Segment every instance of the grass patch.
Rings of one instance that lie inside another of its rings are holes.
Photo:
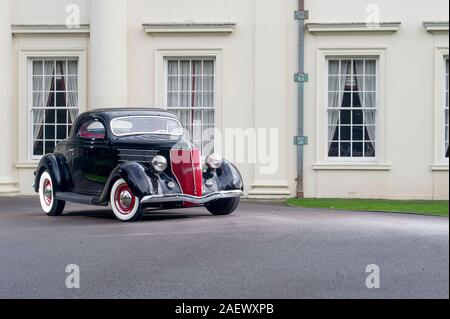
[[[433,201],[411,200],[376,200],[354,199],[288,199],[288,205],[297,207],[312,208],[332,209],[354,211],[372,211],[400,213],[423,214],[437,216],[449,216],[449,201]]]

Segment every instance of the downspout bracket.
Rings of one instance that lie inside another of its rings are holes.
[[[302,146],[307,145],[309,144],[309,140],[308,136],[295,136],[294,139],[294,145],[300,145]]]
[[[301,83],[305,83],[309,82],[309,74],[307,73],[295,73],[294,76],[294,82]]]
[[[309,18],[309,11],[303,10],[298,10],[294,12],[294,18],[297,20],[308,20]]]

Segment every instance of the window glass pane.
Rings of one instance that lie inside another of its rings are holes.
[[[351,124],[351,111],[341,111],[340,119],[340,123],[343,124]]]
[[[353,115],[352,119],[352,123],[355,124],[363,124],[363,111],[353,111],[352,114]]]
[[[343,157],[350,157],[351,155],[351,143],[349,142],[344,142],[340,143],[340,156]]]
[[[34,107],[43,107],[43,93],[34,93],[32,94],[33,98],[32,105]]]
[[[48,154],[53,152],[55,147],[55,141],[48,141],[46,142],[45,143],[45,154]]]
[[[203,82],[203,89],[204,91],[208,91],[213,92],[214,90],[214,77],[212,76],[205,76]]]
[[[328,79],[328,90],[332,92],[333,91],[339,91],[340,89],[340,81],[341,77],[337,76],[329,76]]]
[[[58,125],[57,128],[57,139],[62,140],[66,138],[67,136],[67,126],[65,125]]]
[[[210,107],[208,108],[214,107],[214,94],[212,93],[204,93],[203,96],[204,100],[203,101],[203,107]]]
[[[353,126],[352,129],[352,140],[355,141],[362,141],[363,139],[363,126]]]
[[[77,75],[78,73],[78,61],[69,60],[68,63],[67,74],[72,75]]]
[[[329,67],[328,74],[331,75],[339,75],[339,61],[337,60],[329,60]]]
[[[204,63],[204,75],[213,75],[215,74],[214,65],[214,61],[212,60],[205,60]]]
[[[365,67],[365,74],[368,75],[376,75],[376,60],[366,60]]]
[[[67,81],[66,86],[68,91],[78,91],[78,77],[76,76],[68,76],[66,77]]]
[[[364,156],[367,157],[375,157],[375,147],[374,149],[375,144],[369,143],[365,143],[364,146],[365,144]]]
[[[41,156],[44,155],[43,146],[43,141],[35,141],[33,145],[33,154],[37,156]]]
[[[193,91],[202,91],[203,81],[202,77],[200,76],[196,76],[192,77],[192,85]]]
[[[38,75],[42,76],[44,74],[43,69],[43,61],[33,61],[33,75]]]
[[[364,60],[355,60],[353,70],[355,75],[359,75],[363,76],[364,74]]]
[[[339,155],[339,143],[330,143],[331,145],[329,149],[329,153],[328,156],[331,157],[338,157]]]
[[[376,90],[376,76],[366,76],[365,79],[365,91],[371,91],[375,92]]]
[[[190,75],[191,73],[190,65],[190,61],[181,61],[180,64],[181,70],[180,70],[182,75]]]
[[[176,61],[170,60],[172,61],[168,61],[168,75],[171,76],[177,76],[178,74],[178,61]]]
[[[55,61],[51,60],[53,61],[45,61],[44,64],[44,74],[47,75],[55,75]]]
[[[373,108],[371,107],[375,108],[376,106],[376,93],[365,93],[364,96],[364,107],[368,107]]]
[[[351,126],[341,126],[340,129],[340,139],[343,141],[350,141],[351,139]]]
[[[33,76],[33,91],[42,91],[43,89],[43,77],[41,76]]]
[[[57,118],[56,122],[59,123],[67,123],[67,111],[65,110],[59,110],[55,111],[57,112]]]
[[[178,93],[174,92],[176,93],[168,93],[168,107],[178,107]]]
[[[192,61],[192,74],[197,75],[201,75],[203,73],[202,66],[202,61],[200,60],[195,60],[197,61]]]
[[[353,152],[352,156],[355,157],[363,157],[363,143],[361,142],[355,142],[357,143],[353,143],[352,148]]]
[[[168,91],[177,91],[178,89],[178,77],[176,76],[168,76]]]
[[[66,80],[64,76],[60,76],[62,77],[56,77],[56,91],[66,91]]]
[[[66,93],[62,93],[58,92],[56,94],[56,106],[59,107],[65,107],[67,105],[66,102]]]

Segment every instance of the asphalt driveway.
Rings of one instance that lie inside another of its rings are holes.
[[[139,223],[127,224],[116,221],[108,210],[68,203],[65,216],[50,218],[42,215],[37,198],[21,197],[17,198],[0,198],[0,298],[385,298],[449,298],[449,218],[394,214],[347,212],[291,208],[280,204],[244,202],[233,216],[222,217],[212,216],[202,209],[194,209],[153,213]],[[367,289],[365,282],[368,275],[365,271],[368,264],[378,264],[381,273],[379,289]],[[68,275],[65,271],[68,264],[77,264],[80,270],[80,289],[67,289],[65,283]]]

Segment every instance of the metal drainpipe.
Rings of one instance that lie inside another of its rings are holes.
[[[304,182],[303,178],[304,170],[304,146],[308,144],[308,138],[304,136],[304,85],[308,80],[308,76],[305,72],[305,50],[304,46],[305,42],[305,20],[308,19],[308,13],[305,9],[305,0],[299,0],[299,11],[295,12],[295,17],[299,22],[299,32],[298,55],[298,62],[299,72],[295,76],[295,80],[298,85],[298,107],[297,132],[298,136],[296,137],[294,142],[297,147],[297,166],[298,170],[297,183],[297,197],[304,198]]]

